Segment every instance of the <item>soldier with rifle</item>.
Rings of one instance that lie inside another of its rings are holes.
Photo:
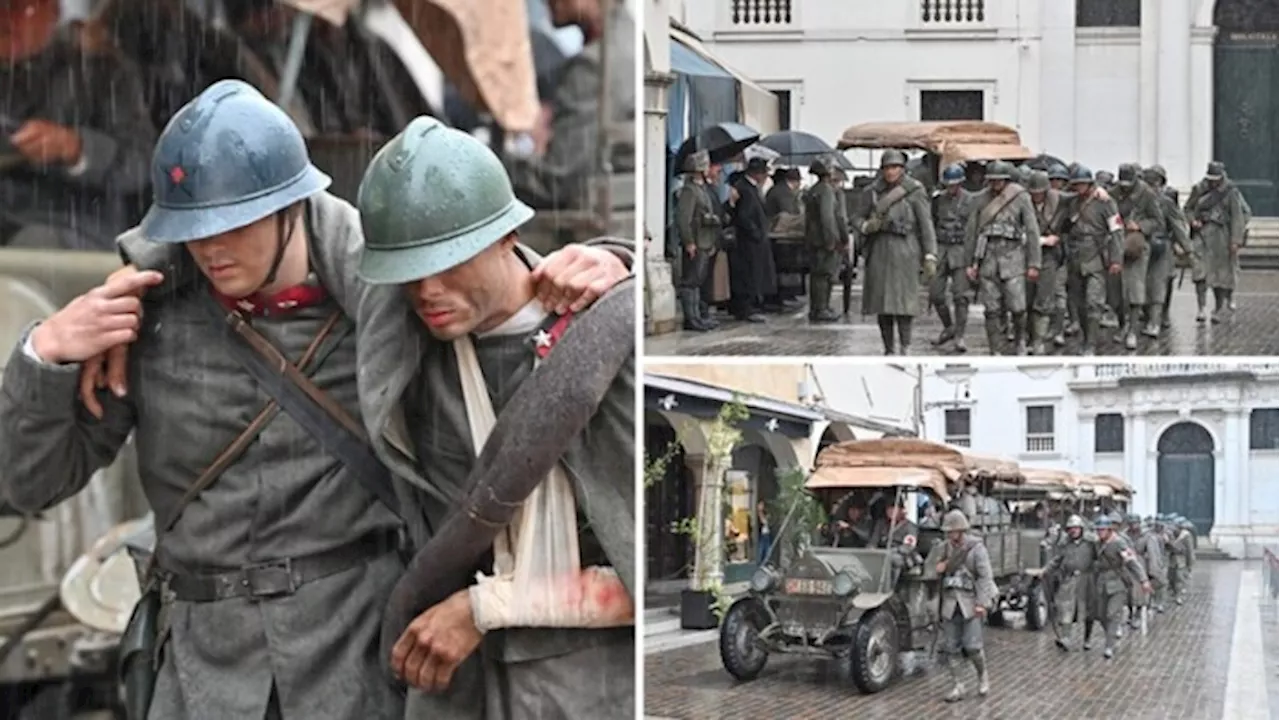
[[[1197,298],[1200,309],[1196,322],[1204,322],[1204,286],[1212,287],[1214,298],[1214,310],[1210,320],[1214,323],[1222,323],[1236,286],[1236,265],[1238,252],[1244,243],[1248,219],[1243,198],[1239,188],[1227,178],[1224,164],[1216,161],[1209,163],[1204,179],[1193,187],[1184,206],[1191,227],[1193,246],[1198,251],[1203,273],[1203,279],[1193,265],[1193,278],[1197,283]]]
[[[1031,199],[1023,186],[1011,181],[1014,172],[1008,162],[996,161],[987,169],[988,188],[973,197],[973,209],[966,228],[966,265],[970,281],[980,281],[980,299],[984,307],[984,323],[991,353],[996,353],[1001,341],[1000,320],[1003,312],[1011,312],[1015,336],[1012,354],[1026,355],[1026,340],[1027,280],[1034,282],[1038,279],[1041,263],[1040,231]]]
[[[932,216],[936,229],[939,253],[939,265],[937,273],[930,285],[930,302],[943,324],[943,330],[934,342],[934,346],[942,346],[953,339],[956,351],[964,353],[967,349],[964,337],[968,319],[970,286],[965,259],[965,230],[972,207],[972,195],[962,187],[966,175],[962,166],[955,164],[944,169],[942,176],[943,188],[935,192],[932,199]]]
[[[1106,274],[1117,275],[1121,272],[1121,235],[1123,224],[1114,200],[1095,191],[1093,172],[1086,167],[1078,166],[1072,176],[1070,185],[1073,195],[1066,199],[1061,236],[1065,238],[1066,263],[1063,268],[1067,275],[1068,302],[1076,308],[1076,316],[1081,321],[1083,333],[1082,355],[1095,355],[1102,318],[1107,310],[1105,280]]]
[[[964,689],[960,677],[960,655],[968,658],[976,671],[979,696],[985,696],[989,691],[989,675],[983,644],[983,622],[989,612],[996,609],[998,594],[987,550],[981,538],[969,534],[970,522],[960,510],[950,510],[944,517],[941,528],[946,535],[946,541],[935,544],[925,565],[936,571],[939,582],[939,632],[951,682],[951,689],[943,699],[947,702],[956,702],[964,698]]]
[[[1164,221],[1164,232],[1151,238],[1151,254],[1147,278],[1147,323],[1143,333],[1150,337],[1157,337],[1161,329],[1169,326],[1168,305],[1172,293],[1175,262],[1181,263],[1183,258],[1188,257],[1191,246],[1188,223],[1177,201],[1177,191],[1167,185],[1167,173],[1161,165],[1154,165],[1143,171],[1144,180],[1157,192]]]

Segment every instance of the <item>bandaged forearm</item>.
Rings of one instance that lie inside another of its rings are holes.
[[[588,567],[573,575],[517,582],[509,577],[496,577],[477,575],[477,584],[468,589],[475,625],[481,631],[515,627],[606,628],[634,625],[634,603],[613,568]]]

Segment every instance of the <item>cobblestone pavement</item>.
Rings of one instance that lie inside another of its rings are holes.
[[[770,315],[764,324],[743,323],[719,314],[721,328],[707,333],[676,332],[646,338],[646,351],[649,356],[878,356],[884,354],[875,318],[859,316],[860,288],[856,287],[850,316],[840,322],[829,324],[810,324],[804,307],[784,314]],[[1238,308],[1223,324],[1197,324],[1193,284],[1189,279],[1175,293],[1170,311],[1172,327],[1156,340],[1140,335],[1138,349],[1130,352],[1113,340],[1114,330],[1103,330],[1103,355],[1168,356],[1273,356],[1280,352],[1280,314],[1277,303],[1279,275],[1274,271],[1243,271],[1235,298]],[[932,343],[943,328],[935,313],[916,319],[910,355],[938,355]],[[969,354],[989,354],[980,305],[971,309],[966,335]],[[1054,354],[1075,355],[1079,352],[1079,335],[1061,349],[1049,347]],[[839,307],[839,291],[832,305]],[[1211,311],[1213,302],[1211,292],[1208,300]]]
[[[992,683],[991,694],[984,699],[973,696],[952,706],[940,700],[950,687],[945,673],[935,667],[905,678],[878,695],[860,695],[838,662],[807,658],[773,657],[757,681],[737,684],[721,667],[717,645],[712,643],[646,656],[645,716],[661,718],[744,719],[857,717],[862,719],[923,717],[940,718],[1047,719],[1051,718],[1206,719],[1222,718],[1227,691],[1228,669],[1261,659],[1249,656],[1248,647],[1232,651],[1238,601],[1256,605],[1248,611],[1265,612],[1257,597],[1241,598],[1242,571],[1256,563],[1200,562],[1195,571],[1187,604],[1153,620],[1149,636],[1129,635],[1120,643],[1114,661],[1103,660],[1100,650],[1065,654],[1054,648],[1052,632],[1025,631],[1020,616],[1011,613],[1012,628],[988,628],[985,636]],[[1274,663],[1275,645],[1262,643],[1269,663]],[[1274,604],[1269,625],[1265,619],[1261,626],[1275,634]],[[966,667],[967,688],[973,690],[972,670]],[[1268,718],[1266,706],[1248,717]],[[1267,704],[1276,705],[1273,686]]]

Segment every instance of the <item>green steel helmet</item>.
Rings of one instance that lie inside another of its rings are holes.
[[[1073,514],[1068,519],[1064,527],[1069,530],[1073,528],[1084,529],[1084,524],[1082,518],[1078,515]]]
[[[1167,172],[1161,165],[1157,164],[1143,170],[1143,178],[1150,184],[1163,184],[1167,183]]]
[[[1134,513],[1127,514],[1127,522],[1132,526],[1137,526],[1141,524],[1142,518],[1138,514]]]
[[[1050,188],[1050,179],[1048,173],[1044,171],[1034,170],[1029,175],[1027,186],[1028,190],[1032,192],[1047,192]]]
[[[830,166],[825,158],[816,158],[811,163],[808,168],[809,173],[817,177],[826,177],[830,171]]]
[[[942,521],[941,528],[944,532],[959,531],[967,530],[971,527],[967,517],[961,510],[954,509],[947,512]]]
[[[1070,174],[1069,183],[1073,185],[1078,184],[1090,184],[1094,182],[1095,178],[1091,169],[1081,164],[1075,164],[1071,170]]]
[[[1014,170],[1010,163],[998,160],[991,163],[986,167],[985,180],[989,181],[996,180],[1010,180],[1013,174]]]
[[[1219,161],[1213,161],[1208,164],[1205,175],[1205,178],[1209,180],[1221,180],[1225,175],[1225,164]]]
[[[905,166],[907,162],[906,154],[903,151],[895,149],[885,150],[880,159],[880,166],[882,169],[890,166]]]
[[[1140,170],[1138,166],[1130,163],[1126,163],[1119,166],[1118,173],[1117,184],[1121,187],[1131,187],[1137,181]]]
[[[360,185],[357,200],[365,241],[358,271],[361,278],[373,284],[403,284],[441,273],[468,261],[519,228],[534,216],[534,211],[515,197],[509,176],[496,154],[471,135],[448,127],[431,117],[418,117],[373,157]]]
[[[1096,182],[1100,185],[1106,186],[1111,184],[1115,178],[1114,174],[1109,171],[1102,170],[1097,172],[1095,178]]]
[[[1067,168],[1060,164],[1055,163],[1048,169],[1048,178],[1051,180],[1068,180],[1071,178]]]

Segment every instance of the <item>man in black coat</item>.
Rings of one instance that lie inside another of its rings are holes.
[[[762,192],[763,185],[768,175],[768,162],[760,158],[752,158],[744,172],[732,185],[738,196],[732,222],[736,232],[736,243],[729,253],[730,283],[731,292],[730,309],[735,319],[758,323],[765,321],[759,310],[761,299],[776,292],[776,278],[771,250],[768,240],[768,220],[765,210]]]

